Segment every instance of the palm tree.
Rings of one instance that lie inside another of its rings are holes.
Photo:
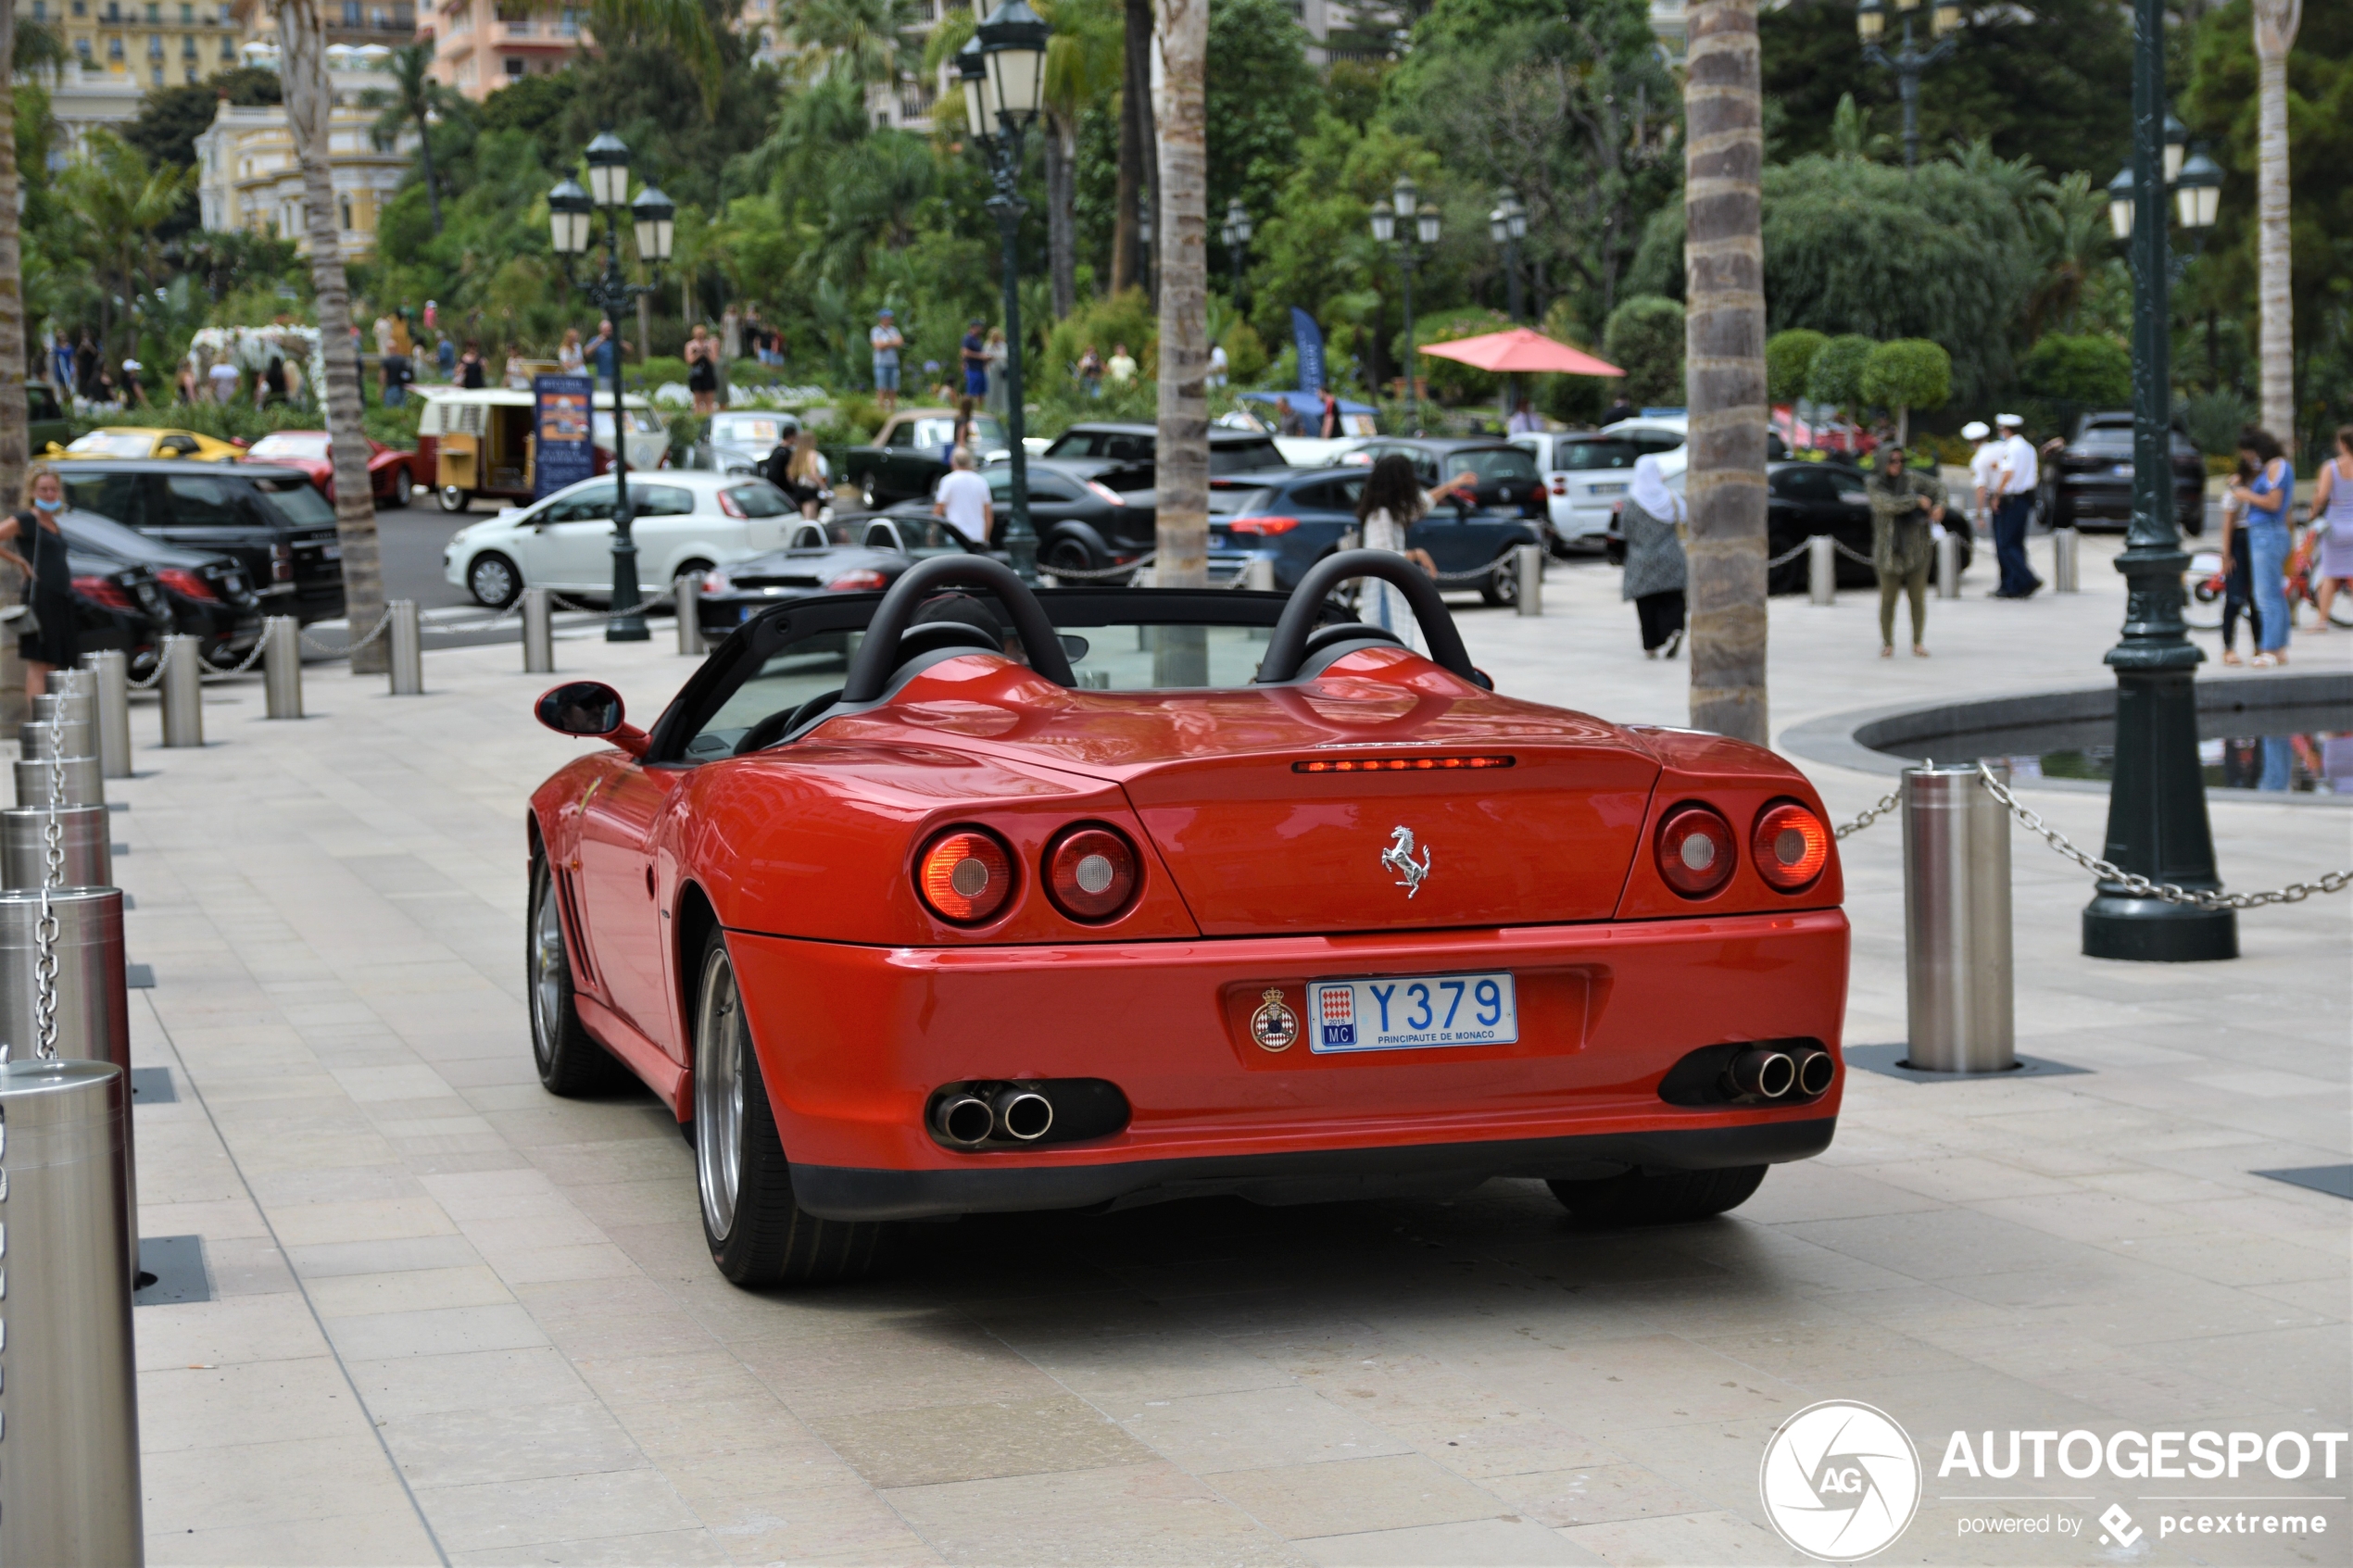
[[[1155,228],[1159,253],[1158,422],[1155,465],[1158,500],[1154,583],[1163,586],[1201,586],[1206,583],[1208,458],[1205,389],[1206,204],[1205,73],[1209,0],[1160,0],[1160,50],[1164,68],[1160,160],[1162,198]],[[1164,633],[1157,662],[1159,684],[1193,685],[1206,684],[1206,649],[1201,635],[1173,641]]]
[[[1139,257],[1136,220],[1139,194],[1150,191],[1157,197],[1158,177],[1151,155],[1155,141],[1151,120],[1151,49],[1153,33],[1153,0],[1122,0],[1123,41],[1122,108],[1119,132],[1111,267],[1111,288],[1114,295],[1139,282],[1136,265]]]
[[[1045,167],[1048,198],[1050,273],[1054,318],[1067,317],[1076,307],[1076,133],[1088,110],[1120,83],[1124,67],[1124,26],[1121,13],[1104,0],[1063,0],[1046,10],[1056,31],[1049,44],[1044,81]]]
[[[1762,744],[1768,742],[1766,513],[1766,379],[1761,229],[1761,95],[1757,0],[1693,0],[1688,10],[1685,158],[1689,545],[1687,548],[1691,671],[1690,714],[1693,727]]]
[[[371,134],[380,146],[392,147],[409,124],[414,123],[420,138],[419,155],[422,182],[427,190],[433,233],[442,233],[443,222],[430,144],[432,117],[441,108],[444,90],[431,71],[435,42],[430,38],[394,49],[388,67],[396,84],[392,90],[370,89],[363,96],[362,102],[384,109]]]
[[[2253,42],[2259,63],[2258,209],[2259,226],[2259,398],[2262,424],[2294,447],[2296,430],[2291,282],[2289,144],[2286,61],[2300,22],[2301,0],[2253,0]]]
[[[799,63],[805,80],[846,76],[862,86],[895,82],[900,56],[907,33],[917,23],[913,0],[801,0],[786,30],[803,53]],[[661,5],[669,0],[637,0],[640,5]]]
[[[153,231],[174,215],[197,187],[197,170],[166,166],[151,168],[142,154],[110,132],[95,128],[85,137],[85,157],[61,173],[59,183],[75,220],[74,245],[101,284],[101,336],[111,332],[111,305],[116,295],[130,297],[144,292],[153,256]]]

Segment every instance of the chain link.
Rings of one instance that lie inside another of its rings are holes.
[[[1900,790],[1891,792],[1864,810],[1854,821],[1834,828],[1834,837],[1841,840],[1866,828],[1880,818],[1895,810],[1900,803]]]
[[[1768,558],[1766,566],[1768,571],[1782,565],[1806,553],[1810,545],[1810,537],[1780,556]]]
[[[1832,542],[1837,553],[1864,566],[1876,568],[1876,564],[1872,557],[1856,550],[1833,537]]]
[[[49,797],[45,830],[45,863],[37,929],[36,984],[36,1057],[44,1061],[57,1057],[57,998],[58,921],[52,901],[52,891],[63,884],[63,859],[60,812],[64,805],[65,777],[63,750],[66,715],[69,698],[78,694],[77,671],[61,671],[52,701],[52,714],[49,725]]]
[[[147,677],[144,679],[125,676],[130,690],[145,691],[156,688],[160,683],[172,655],[173,645],[167,636],[160,645],[156,666]]]
[[[200,679],[225,679],[246,672],[255,667],[265,656],[269,640],[268,635],[258,637],[242,660],[233,666],[223,667],[211,663],[208,659],[200,671]]]
[[[388,604],[379,620],[367,634],[341,647],[321,643],[310,637],[307,632],[297,630],[299,643],[315,654],[332,658],[352,654],[368,646],[387,631],[391,623],[393,611]]]

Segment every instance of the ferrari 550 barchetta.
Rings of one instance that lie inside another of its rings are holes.
[[[543,723],[611,744],[551,776],[531,799],[529,975],[534,1050],[545,1086],[560,1096],[605,1091],[633,1073],[673,1109],[694,1144],[705,1235],[720,1272],[743,1286],[837,1279],[870,1268],[900,1221],[974,1212],[1109,1207],[1214,1193],[1274,1203],[1458,1191],[1494,1177],[1544,1179],[1578,1218],[1600,1225],[1704,1218],[1744,1201],[1771,1164],[1821,1152],[1836,1124],[1849,940],[1837,854],[1816,791],[1769,750],[1699,733],[1621,725],[1493,693],[1428,578],[1396,556],[1353,551],[1313,567],[1292,595],[1114,588],[1034,591],[986,557],[937,558],[912,568],[889,592],[794,601],[752,620],[716,649],[648,732],[629,726],[610,687],[572,682],[539,699]],[[1413,607],[1428,657],[1355,620],[1332,593],[1368,576],[1393,582]]]

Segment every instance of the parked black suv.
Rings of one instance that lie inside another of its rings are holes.
[[[206,659],[219,664],[233,662],[250,649],[261,629],[260,599],[243,563],[228,553],[190,549],[155,538],[94,512],[69,508],[58,516],[59,529],[74,556],[145,568],[162,595],[165,608],[159,629],[199,636]]]
[[[333,509],[299,470],[257,465],[192,465],[172,460],[94,459],[56,461],[74,508],[99,514],[168,544],[234,557],[245,569],[265,614],[291,614],[305,623],[343,617],[346,604]]]
[[[2133,416],[2130,411],[2089,413],[2079,419],[2073,439],[2042,464],[2041,482],[2045,515],[2051,527],[2128,526],[2132,513],[2133,477]],[[2196,536],[2204,531],[2207,473],[2205,459],[2178,425],[2171,433],[2170,453],[2178,525],[2186,535]]]
[[[1101,421],[1072,424],[1042,455],[1062,464],[1067,471],[1083,478],[1094,478],[1110,489],[1122,492],[1153,488],[1157,427],[1151,424]],[[1272,437],[1266,433],[1212,425],[1208,431],[1211,476],[1287,467],[1287,460]]]

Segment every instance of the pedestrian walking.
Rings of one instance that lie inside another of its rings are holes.
[[[692,398],[694,413],[706,418],[716,409],[718,387],[718,345],[710,336],[702,323],[698,322],[693,327],[684,351],[687,372],[687,385]]]
[[[1909,596],[1913,656],[1929,657],[1924,639],[1928,575],[1934,558],[1934,531],[1946,516],[1944,487],[1932,473],[1911,471],[1904,447],[1892,444],[1881,451],[1878,468],[1866,483],[1873,521],[1873,564],[1880,588],[1881,658],[1893,658],[1896,606],[1899,594]]]
[[[2311,506],[2311,530],[2319,535],[2312,573],[2319,616],[2313,634],[2323,634],[2329,630],[2331,608],[2339,590],[2353,594],[2353,424],[2340,426],[2334,435],[2335,455],[2321,466]]]
[[[181,404],[192,404],[199,401],[202,395],[201,384],[192,363],[182,361],[175,380],[175,389],[177,399]]]
[[[2248,621],[2251,652],[2260,652],[2261,628],[2259,614],[2253,602],[2253,571],[2247,533],[2243,519],[2244,508],[2235,493],[2235,488],[2255,477],[2254,466],[2244,456],[2239,459],[2233,488],[2226,493],[2221,505],[2222,523],[2220,548],[2224,583],[2224,596],[2221,622],[2222,646],[2220,662],[2227,667],[2243,664],[2235,649],[2237,621],[2243,613]]]
[[[1315,433],[1318,438],[1328,441],[1341,438],[1345,434],[1343,418],[1338,399],[1327,386],[1318,386],[1316,394],[1319,402]]]
[[[885,418],[895,412],[900,383],[900,356],[905,340],[895,321],[894,312],[887,307],[878,311],[876,323],[869,332],[874,385]]]
[[[1002,328],[991,328],[987,340],[988,407],[990,412],[1001,420],[1006,417],[1009,370],[1009,348]]]
[[[1688,518],[1685,503],[1667,487],[1655,455],[1644,454],[1637,458],[1627,498],[1618,514],[1626,547],[1620,596],[1635,604],[1645,658],[1676,658],[1685,630],[1686,562],[1679,530]]]
[[[150,407],[145,391],[143,376],[144,367],[136,358],[126,358],[123,362],[123,383],[126,406],[133,408]]]
[[[73,395],[75,381],[75,354],[64,329],[53,331],[50,364],[52,383],[61,402],[69,401]]]
[[[2284,666],[2290,631],[2290,613],[2285,596],[2285,565],[2291,544],[2289,512],[2295,487],[2294,470],[2277,439],[2266,430],[2250,424],[2243,429],[2238,441],[2239,453],[2252,467],[2252,477],[2230,489],[2245,508],[2254,600],[2258,614],[2258,651],[2251,663],[2259,667]]]
[[[1091,397],[1100,397],[1103,375],[1103,365],[1093,344],[1086,345],[1075,368],[1076,376],[1086,395]]]
[[[620,373],[620,347],[612,322],[609,317],[599,320],[598,334],[589,346],[587,359],[594,370],[594,375],[610,385],[617,386]]]
[[[959,446],[950,455],[950,471],[939,481],[931,514],[946,521],[967,542],[985,546],[990,543],[994,526],[993,496],[987,480],[975,471],[974,456],[968,448]]]
[[[28,471],[20,510],[0,521],[0,553],[25,574],[23,607],[16,620],[28,698],[44,695],[51,673],[76,665],[80,653],[79,625],[67,546],[57,521],[66,508],[66,492],[57,472],[45,464],[34,463]]]
[[[283,406],[287,401],[288,387],[285,362],[281,355],[272,350],[263,373],[257,381],[253,404],[257,410],[269,406]]]
[[[486,366],[484,355],[478,341],[470,339],[459,362],[459,384],[467,389],[481,389],[486,385]]]
[[[818,447],[815,433],[804,426],[791,437],[789,444],[780,443],[769,458],[766,475],[806,519],[817,520],[831,491],[829,466]]]
[[[1972,420],[1961,427],[1961,437],[1973,445],[1969,464],[1972,490],[1972,505],[1969,512],[1969,531],[1973,536],[1982,528],[1990,532],[1992,499],[1998,494],[1996,478],[2000,460],[2000,452],[1988,425],[1981,420]]]
[[[1393,452],[1378,459],[1368,473],[1357,505],[1360,546],[1400,555],[1434,578],[1438,571],[1429,553],[1410,544],[1411,530],[1436,507],[1451,498],[1466,484],[1476,485],[1476,475],[1466,470],[1432,491],[1423,491],[1409,458]],[[1402,589],[1382,580],[1366,580],[1362,585],[1359,612],[1365,623],[1390,631],[1408,648],[1422,648],[1418,621]]]
[[[577,329],[567,327],[560,345],[558,358],[560,372],[567,375],[580,375],[585,371],[585,360]]]
[[[1104,366],[1104,376],[1114,386],[1126,386],[1136,377],[1139,368],[1138,363],[1130,355],[1125,343],[1114,343],[1113,354]]]
[[[989,363],[988,344],[982,320],[975,319],[968,321],[967,330],[960,345],[963,394],[960,403],[961,421],[967,425],[975,410],[986,403],[988,395]]]
[[[2000,582],[1990,596],[2012,599],[2028,598],[2044,584],[2030,570],[2025,552],[2025,538],[2034,496],[2039,484],[2039,467],[2034,446],[2021,435],[2022,419],[2016,414],[1998,414],[1995,422],[2002,432],[1994,470],[1993,532]]]
[[[1640,410],[1621,393],[1602,415],[1601,425],[1604,427],[1637,416]]]

